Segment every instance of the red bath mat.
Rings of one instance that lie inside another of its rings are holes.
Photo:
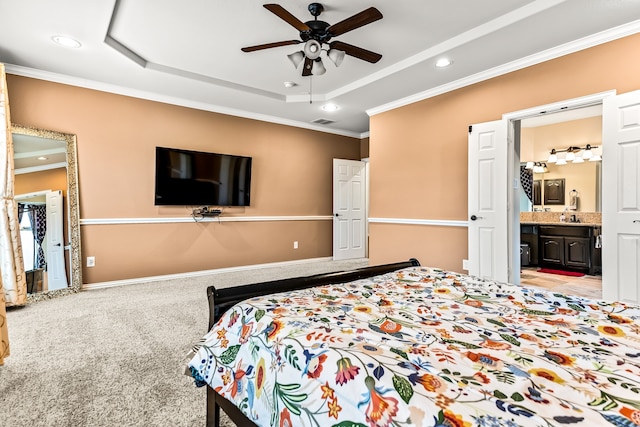
[[[584,274],[579,272],[575,272],[560,270],[545,268],[540,268],[537,272],[545,273],[561,275],[577,277],[581,277],[585,275]]]

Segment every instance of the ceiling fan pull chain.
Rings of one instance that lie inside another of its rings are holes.
[[[310,104],[312,104],[312,75],[310,75],[309,78],[309,83],[310,88],[309,92],[310,98]]]

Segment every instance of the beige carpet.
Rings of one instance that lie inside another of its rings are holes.
[[[208,313],[206,287],[213,284],[222,287],[367,266],[367,260],[321,261],[237,272],[222,273],[188,279],[161,281],[90,291],[32,304],[7,311],[12,354],[0,369],[0,427],[62,426],[66,427],[87,426],[205,426],[205,388],[195,388],[192,380],[183,374],[188,351],[206,332]],[[224,426],[233,426],[227,419]]]

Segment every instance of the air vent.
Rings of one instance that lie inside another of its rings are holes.
[[[316,124],[327,125],[335,122],[332,120],[321,118],[319,118],[312,121],[312,123]]]

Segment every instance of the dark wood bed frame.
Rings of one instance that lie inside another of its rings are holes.
[[[344,283],[387,273],[408,267],[421,265],[417,259],[413,258],[407,261],[375,266],[366,267],[354,270],[329,273],[271,281],[228,288],[218,289],[213,286],[207,287],[207,293],[209,304],[209,330],[229,308],[239,302],[253,297],[330,284]],[[238,427],[255,427],[254,423],[248,418],[232,403],[207,386],[207,406],[206,427],[220,427],[220,412],[221,408]]]

